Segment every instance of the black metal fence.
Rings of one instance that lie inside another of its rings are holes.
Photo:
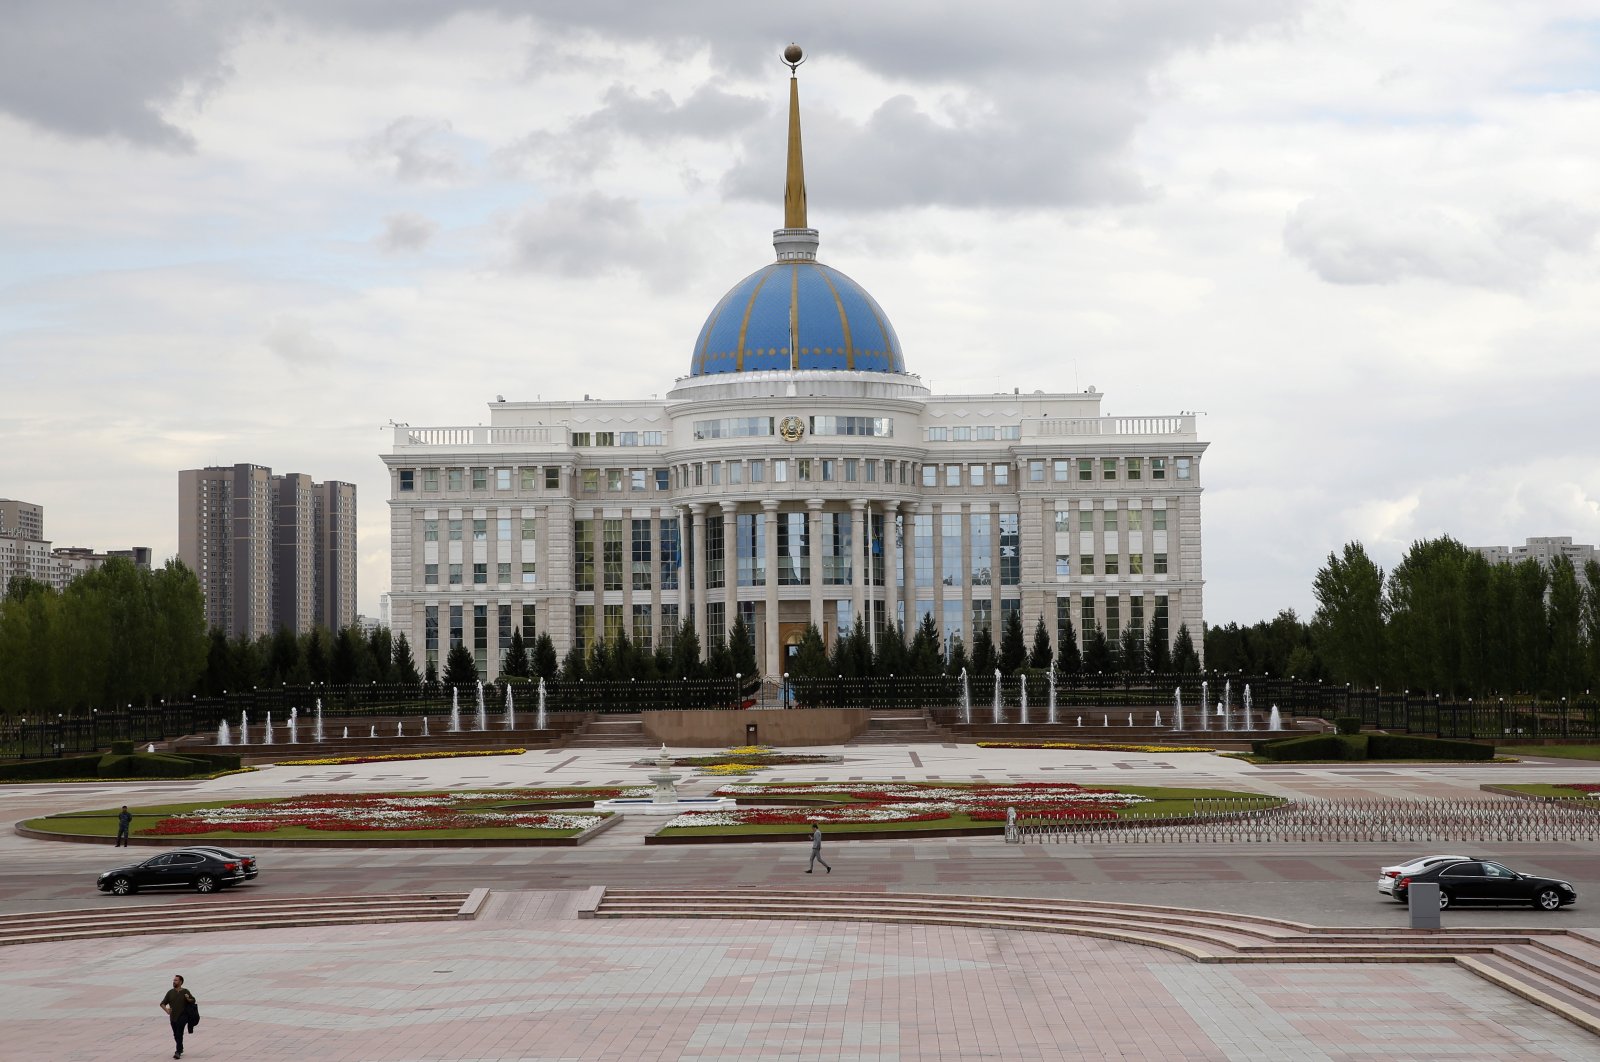
[[[1517,743],[1555,738],[1600,740],[1600,697],[1456,699],[1412,691],[1359,690],[1271,676],[1099,673],[1054,676],[1054,696],[1059,709],[1175,708],[1179,695],[1187,713],[1224,701],[1237,708],[1249,689],[1254,711],[1265,713],[1275,704],[1285,716],[1358,717],[1366,726],[1411,734]],[[120,740],[144,743],[215,730],[224,719],[236,727],[245,713],[258,725],[270,714],[281,723],[293,708],[308,717],[320,702],[326,715],[340,717],[407,717],[450,713],[453,698],[465,714],[476,710],[477,686],[375,684],[260,687],[210,697],[36,719],[11,717],[0,723],[0,757],[28,759],[90,752]],[[548,712],[622,713],[665,710],[827,708],[959,708],[964,698],[977,710],[993,705],[997,678],[992,675],[920,676],[725,679],[545,681],[542,694]],[[1024,689],[1030,706],[1044,709],[1052,697],[1050,674],[1035,672],[998,679],[1002,705],[1019,707]],[[510,688],[518,712],[536,712],[541,688],[535,683],[515,683]],[[506,684],[484,686],[485,709],[499,714],[506,710]]]

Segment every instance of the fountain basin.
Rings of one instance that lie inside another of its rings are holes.
[[[592,806],[595,811],[658,816],[667,816],[689,811],[711,811],[734,810],[739,806],[733,798],[723,797],[680,797],[671,801],[656,801],[649,797],[619,798],[594,802]]]

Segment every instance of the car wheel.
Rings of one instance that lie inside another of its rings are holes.
[[[195,886],[196,890],[201,893],[211,893],[215,891],[217,887],[217,883],[215,878],[208,874],[202,874],[196,879]]]
[[[1534,906],[1546,911],[1554,911],[1562,907],[1562,897],[1558,890],[1549,888],[1538,891],[1534,901]]]
[[[115,895],[122,896],[129,895],[137,891],[136,887],[130,879],[120,875],[111,882],[109,891]]]
[[[1441,889],[1439,895],[1439,909],[1442,911],[1450,908],[1453,902],[1453,899],[1450,893]]]

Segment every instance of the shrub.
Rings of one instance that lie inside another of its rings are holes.
[[[209,762],[184,756],[161,753],[137,753],[121,757],[111,752],[100,759],[98,776],[112,778],[181,778],[197,774],[209,774],[223,768],[214,768]]]
[[[1494,758],[1495,751],[1493,746],[1464,741],[1392,734],[1373,734],[1368,737],[1368,758],[1373,759],[1410,759],[1487,760]]]
[[[1347,734],[1357,734],[1361,731],[1362,723],[1360,717],[1337,717],[1334,722],[1337,733],[1342,735]]]
[[[1359,735],[1337,735],[1319,734],[1301,737],[1254,743],[1254,751],[1258,754],[1274,760],[1295,761],[1320,760],[1359,760],[1366,757],[1366,739]]]
[[[196,768],[197,773],[209,773],[240,769],[242,765],[242,758],[240,754],[206,753],[185,751],[175,754],[191,761],[197,761],[201,765]]]
[[[134,751],[134,743],[130,740],[119,740],[111,742],[111,753],[117,755],[131,755]]]
[[[90,778],[98,776],[97,770],[101,757],[96,755],[33,760],[0,764],[0,781],[21,781],[68,778]]]

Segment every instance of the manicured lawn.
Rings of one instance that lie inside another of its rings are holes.
[[[1551,745],[1547,746],[1499,746],[1498,752],[1519,756],[1587,760],[1600,760],[1600,745]]]
[[[1582,800],[1589,803],[1600,804],[1600,800],[1581,791],[1554,784],[1536,783],[1519,783],[1515,784],[1496,785],[1496,788],[1513,791],[1539,797],[1548,797],[1569,800]],[[1600,776],[1595,780],[1600,783]]]

